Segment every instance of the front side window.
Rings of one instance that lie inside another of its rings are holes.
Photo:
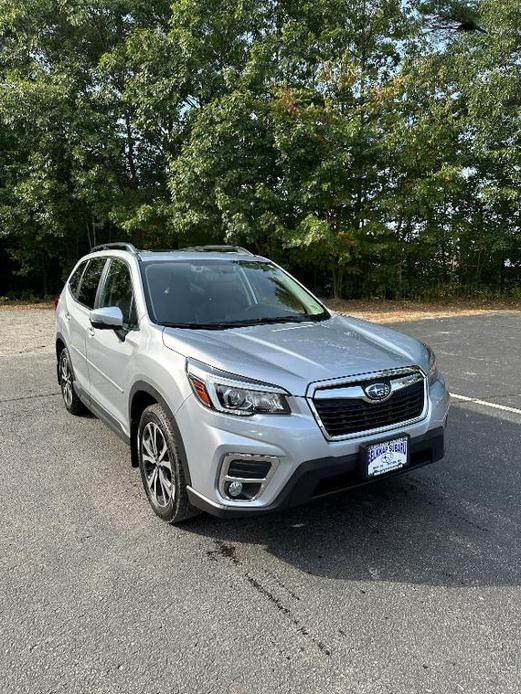
[[[122,311],[124,327],[128,330],[135,329],[137,325],[134,296],[129,268],[124,261],[117,259],[112,259],[102,288],[100,294],[98,305],[99,308],[108,307],[118,307]]]
[[[79,302],[88,308],[94,308],[97,290],[102,273],[107,259],[105,258],[97,258],[90,260],[87,268],[84,273],[80,283],[79,290],[77,298]]]
[[[329,318],[329,314],[319,302],[285,272],[270,262],[245,260],[225,261],[213,260],[184,260],[149,262],[145,266],[145,282],[152,318],[159,324],[196,328],[201,327],[220,328],[278,322],[299,322]]]

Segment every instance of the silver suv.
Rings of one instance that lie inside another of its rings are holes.
[[[98,246],[75,266],[57,305],[56,350],[59,380],[66,409],[74,415],[90,409],[130,444],[132,465],[140,468],[144,488],[154,512],[168,522],[178,522],[201,510],[220,516],[266,512],[290,506],[429,464],[443,458],[449,396],[430,347],[396,331],[332,312],[277,264],[240,248],[212,246],[160,252],[139,251],[127,243]]]

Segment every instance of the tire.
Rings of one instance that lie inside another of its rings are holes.
[[[58,368],[59,382],[62,394],[64,404],[68,412],[76,416],[82,415],[86,414],[87,410],[75,392],[73,384],[74,380],[74,376],[68,350],[65,347],[60,353],[58,361]]]
[[[144,489],[150,504],[155,513],[164,521],[175,524],[200,514],[189,502],[183,469],[180,458],[178,441],[169,417],[159,404],[154,404],[144,410],[141,417],[138,430],[138,450],[139,466]]]

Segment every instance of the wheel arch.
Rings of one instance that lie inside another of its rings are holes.
[[[61,333],[58,332],[56,335],[55,344],[56,354],[56,356],[58,359],[61,352],[66,346],[65,340]]]
[[[158,403],[161,406],[169,418],[176,435],[185,480],[187,485],[191,485],[191,480],[184,443],[180,430],[169,406],[164,398],[155,387],[144,381],[137,381],[132,387],[130,392],[129,401],[130,442],[131,450],[131,463],[134,468],[139,466],[138,457],[137,436],[140,418],[143,411],[150,405]]]

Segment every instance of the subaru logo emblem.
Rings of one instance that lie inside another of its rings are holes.
[[[378,383],[373,383],[365,387],[364,391],[367,397],[371,400],[380,401],[384,400],[390,396],[391,392],[391,387],[389,383],[383,382],[376,382]]]

